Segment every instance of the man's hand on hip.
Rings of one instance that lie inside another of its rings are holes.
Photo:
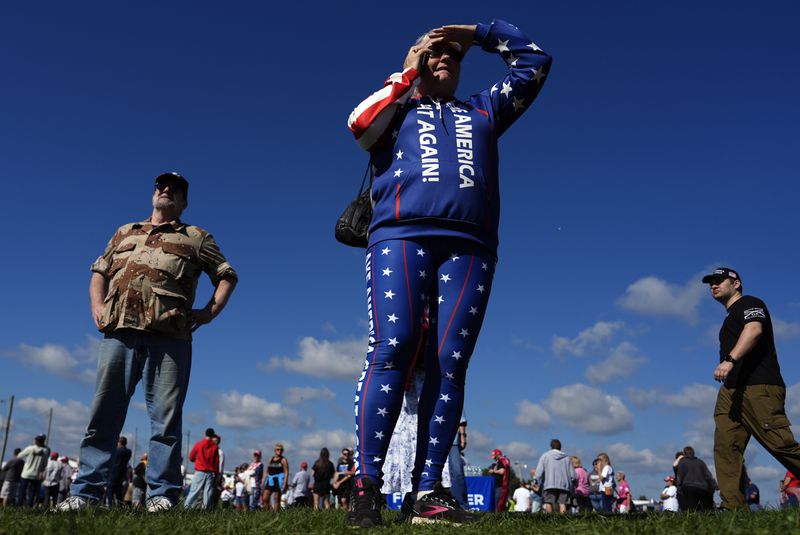
[[[194,309],[190,311],[188,315],[189,325],[193,333],[197,329],[202,325],[210,323],[214,317],[210,307],[206,307],[202,309]]]

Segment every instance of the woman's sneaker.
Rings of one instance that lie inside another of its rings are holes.
[[[419,498],[415,503],[413,509],[413,516],[411,520],[412,524],[435,523],[440,523],[463,524],[477,521],[479,517],[476,514],[463,510],[447,488],[442,487],[440,483],[437,483],[433,491]]]
[[[379,488],[367,477],[361,477],[356,480],[351,493],[351,510],[348,514],[346,520],[347,524],[354,527],[370,528],[383,525],[381,510],[383,506],[384,500]]]

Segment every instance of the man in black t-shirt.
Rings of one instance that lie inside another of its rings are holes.
[[[723,509],[745,508],[745,480],[743,476],[743,454],[752,435],[781,463],[792,473],[800,472],[800,446],[794,438],[785,410],[785,385],[780,372],[770,315],[763,301],[755,297],[742,294],[742,282],[739,273],[729,268],[721,267],[701,280],[710,285],[712,297],[724,306],[728,313],[719,332],[720,348],[719,362],[714,371],[714,379],[722,383],[714,412],[715,425],[714,458]]]
[[[333,487],[335,491],[335,495],[338,496],[340,505],[343,509],[348,510],[349,506],[349,500],[352,489],[352,478],[354,474],[354,463],[351,452],[347,447],[342,450],[342,455],[338,460],[336,467],[337,472],[334,474]]]

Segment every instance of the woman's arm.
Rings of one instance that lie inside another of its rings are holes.
[[[424,54],[428,48],[427,41],[418,46],[412,47],[407,54],[402,72],[392,74],[385,82],[383,88],[368,97],[357,106],[351,113],[348,120],[348,127],[356,138],[357,142],[362,149],[369,151],[383,139],[398,108],[404,104],[413,94],[420,81],[419,65]]]
[[[516,27],[502,20],[495,20],[488,24],[478,24],[474,32],[474,42],[486,52],[500,55],[509,70],[507,74],[489,88],[480,93],[476,98],[490,108],[498,137],[519,118],[525,110],[529,108],[537,96],[549,74],[553,59]]]

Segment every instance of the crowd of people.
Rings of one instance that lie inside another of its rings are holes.
[[[190,483],[183,486],[183,507],[205,509],[218,507],[246,511],[266,510],[275,511],[289,507],[301,507],[317,510],[348,509],[353,489],[354,464],[352,449],[344,448],[335,464],[331,461],[328,448],[322,448],[311,467],[306,461],[299,462],[299,468],[292,476],[282,443],[275,444],[273,455],[264,463],[260,449],[253,450],[251,462],[237,465],[231,473],[224,470],[225,456],[220,446],[221,437],[210,427],[202,439],[195,444],[189,455],[189,461],[194,463],[194,473],[186,476]],[[482,471],[495,479],[495,508],[497,512],[577,514],[593,512],[626,514],[636,510],[632,490],[623,471],[614,469],[607,452],[598,453],[588,469],[584,467],[581,458],[564,452],[560,440],[552,439],[549,450],[542,454],[535,468],[530,469],[528,479],[514,472],[511,461],[498,448],[489,453],[493,463]],[[54,507],[65,500],[77,472],[67,457],[47,449],[44,435],[38,435],[29,447],[15,449],[13,457],[2,466],[0,498],[4,507]],[[665,485],[660,495],[660,510],[667,512],[711,510],[715,508],[714,493],[719,487],[705,462],[696,456],[693,448],[688,446],[675,454],[672,473],[664,478]],[[125,437],[120,437],[106,486],[105,503],[108,507],[144,507],[147,488],[147,452],[134,464]],[[800,480],[788,471],[779,484],[781,507],[800,507]],[[745,494],[747,506],[752,511],[761,510],[760,490],[743,471],[747,482]],[[403,491],[400,483],[383,488],[384,494]],[[649,502],[641,506],[642,510],[659,510]],[[463,449],[454,444],[453,450],[463,456]],[[510,493],[512,481],[517,487]]]
[[[66,456],[60,456],[58,452],[51,452],[46,445],[46,435],[40,434],[35,437],[33,443],[23,449],[16,448],[11,459],[2,466],[0,497],[3,507],[16,506],[32,507],[42,503],[45,507],[53,506],[66,499],[72,479],[73,471]]]
[[[530,480],[520,480],[519,485],[512,495],[510,507],[514,512],[551,513],[586,513],[594,511],[606,513],[614,512],[624,514],[635,510],[632,491],[628,483],[625,472],[619,470],[615,471],[606,452],[599,453],[593,461],[591,471],[584,468],[581,458],[564,452],[560,440],[554,438],[550,443],[550,449],[541,456],[536,467],[530,469]],[[502,510],[507,505],[501,502],[498,506],[498,510]]]

